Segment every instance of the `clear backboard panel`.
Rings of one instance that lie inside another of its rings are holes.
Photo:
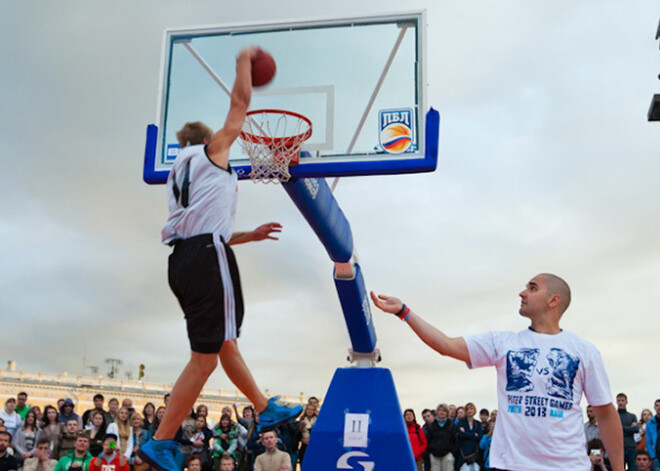
[[[235,60],[242,47],[256,45],[269,52],[277,63],[277,72],[272,82],[264,87],[254,89],[250,109],[283,109],[306,115],[312,122],[313,134],[302,146],[299,163],[290,169],[293,177],[338,176],[431,171],[435,169],[437,158],[438,120],[437,112],[427,116],[425,99],[424,38],[424,12],[374,17],[270,24],[239,25],[165,31],[158,124],[149,126],[145,154],[145,180],[150,183],[163,183],[179,149],[175,134],[188,121],[203,121],[215,131],[223,126],[230,104],[229,94],[235,77]],[[242,179],[251,172],[248,155],[237,140],[230,150],[230,163]]]

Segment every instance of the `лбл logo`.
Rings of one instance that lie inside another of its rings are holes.
[[[401,109],[392,109],[379,111],[379,140],[383,150],[389,153],[398,154],[406,152],[413,143],[413,135],[412,112],[411,108],[405,108]]]

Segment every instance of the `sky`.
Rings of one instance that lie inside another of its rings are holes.
[[[660,57],[654,37],[660,12],[653,1],[410,1],[407,10],[427,9],[427,102],[442,113],[438,171],[419,175],[343,178],[334,194],[350,222],[367,288],[400,297],[415,311],[450,335],[527,328],[527,322],[517,314],[520,290],[536,273],[553,272],[565,278],[573,289],[573,302],[561,325],[594,343],[601,350],[614,394],[624,390],[636,415],[660,396],[655,378],[660,296],[660,126],[645,120],[652,94],[660,92]],[[145,185],[141,179],[146,125],[156,121],[163,30],[174,27],[371,15],[400,11],[400,2],[385,0],[306,2],[118,1],[16,2],[0,0],[0,71],[3,205],[0,210],[0,314],[4,330],[0,361],[15,360],[21,370],[83,374],[83,366],[98,365],[105,372],[104,358],[119,358],[128,372],[145,363],[148,381],[173,382],[190,355],[181,312],[166,283],[167,249],[158,238],[167,214],[164,187]],[[268,220],[284,224],[281,240],[237,246],[247,310],[239,345],[260,386],[272,393],[324,396],[335,368],[345,367],[349,341],[332,278],[332,264],[311,230],[281,187],[241,182],[236,230],[251,229]],[[373,310],[383,367],[392,370],[402,408],[434,407],[440,402],[497,407],[494,369],[468,371],[465,365],[428,350],[401,321]],[[212,387],[234,389],[219,369],[207,384]]]

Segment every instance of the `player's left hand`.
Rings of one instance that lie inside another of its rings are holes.
[[[253,230],[251,235],[253,241],[260,241],[266,239],[274,240],[278,240],[279,237],[274,236],[282,231],[282,225],[278,223],[274,222],[270,222],[262,225]]]

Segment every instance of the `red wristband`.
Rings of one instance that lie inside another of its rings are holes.
[[[410,310],[404,303],[400,311],[395,314],[398,317],[402,320],[407,320],[408,315],[409,317]]]

